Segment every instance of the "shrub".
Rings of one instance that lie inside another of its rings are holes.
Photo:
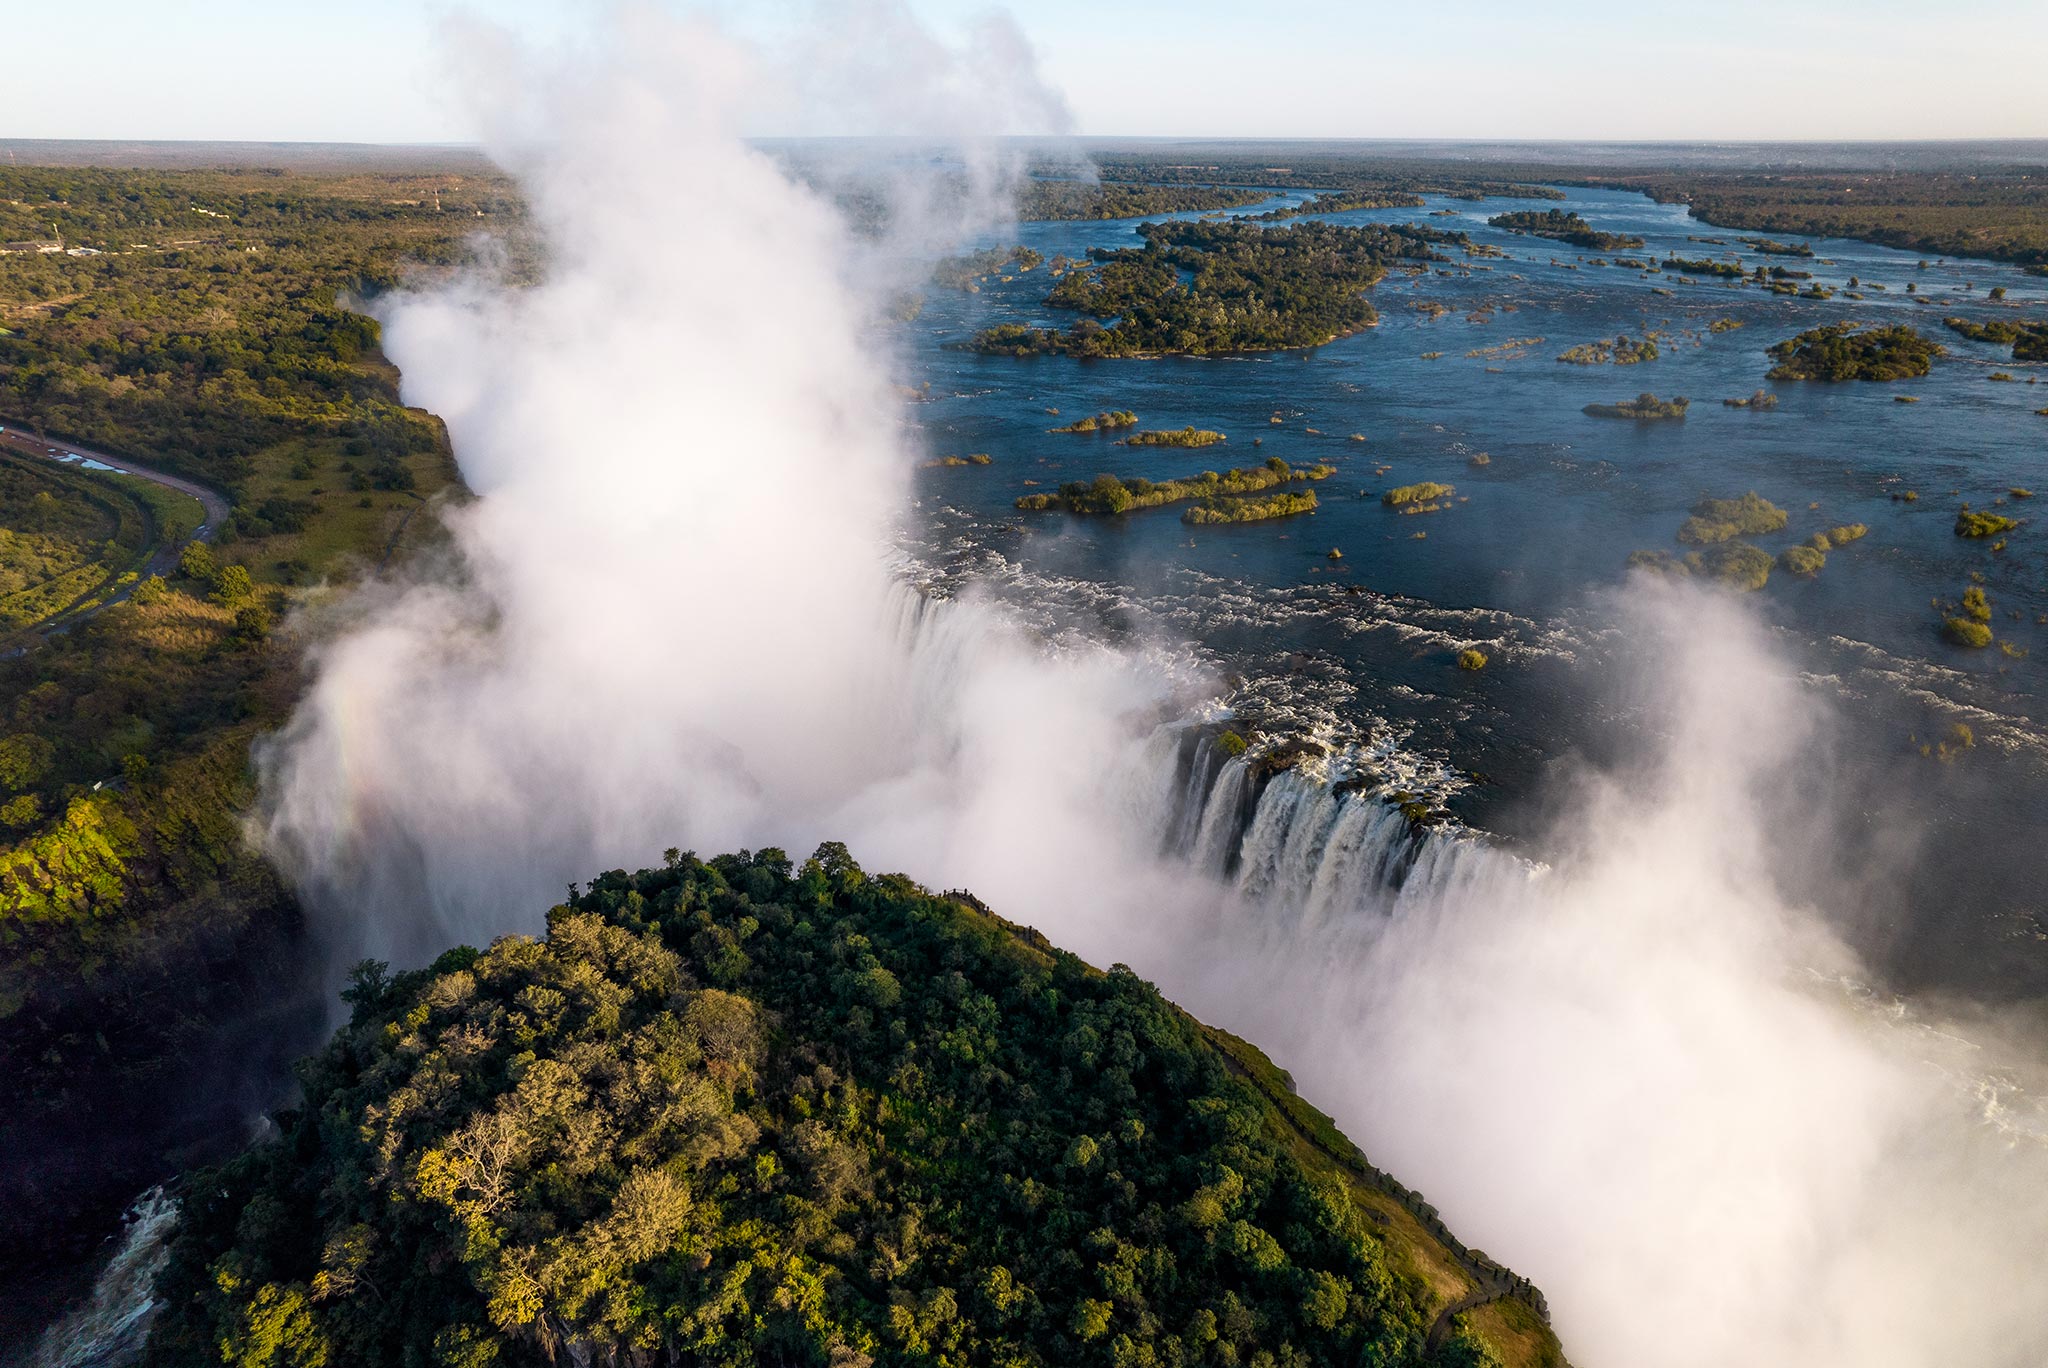
[[[1458,653],[1456,660],[1459,669],[1469,671],[1483,670],[1489,662],[1489,656],[1476,648],[1466,648]]]
[[[1993,633],[1987,625],[1966,617],[1951,617],[1943,623],[1943,635],[1954,644],[1973,649],[1979,649],[1989,646],[1993,639]]]
[[[1994,536],[2018,527],[2017,521],[2003,516],[1964,508],[1958,515],[1954,530],[1956,536],[1968,538],[1982,538]]]
[[[1683,419],[1689,407],[1689,400],[1682,396],[1661,402],[1653,393],[1644,392],[1633,400],[1626,400],[1611,404],[1588,404],[1582,411],[1590,416],[1626,419],[1639,421]]]
[[[1802,545],[1787,548],[1779,553],[1777,565],[1789,573],[1809,578],[1817,575],[1824,566],[1827,552],[1810,546]]]
[[[1756,547],[1745,544],[1731,544],[1711,547],[1705,551],[1692,553],[1685,558],[1693,574],[1707,577],[1727,586],[1745,591],[1759,590],[1765,586],[1774,563],[1770,554]]]
[[[1433,482],[1423,482],[1415,484],[1402,486],[1386,491],[1380,498],[1385,507],[1398,508],[1414,504],[1432,503],[1455,494],[1455,487],[1449,484]]]
[[[217,562],[210,547],[204,543],[195,541],[187,545],[180,554],[179,571],[182,576],[195,581],[212,581],[218,569]]]
[[[1704,499],[1694,505],[1689,516],[1678,530],[1677,539],[1688,544],[1706,545],[1729,541],[1739,536],[1758,536],[1782,530],[1788,521],[1787,513],[1752,490],[1735,499]]]
[[[220,568],[213,577],[211,599],[225,607],[236,607],[246,602],[253,596],[254,586],[246,566],[232,564]]]

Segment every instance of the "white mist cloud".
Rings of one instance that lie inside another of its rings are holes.
[[[738,136],[748,94],[796,79],[703,25],[636,14],[603,53],[541,64],[482,29],[460,38],[495,153],[520,176],[549,257],[542,284],[507,290],[484,278],[388,301],[379,309],[408,400],[443,416],[476,503],[449,515],[467,584],[402,586],[366,597],[360,625],[319,647],[317,683],[287,734],[266,753],[269,844],[316,896],[356,909],[405,904],[406,914],[368,917],[344,943],[415,959],[454,936],[485,937],[533,918],[566,881],[679,844],[705,850],[838,836],[936,881],[1012,866],[1029,877],[1031,841],[1074,837],[1068,877],[1078,877],[1084,847],[1113,860],[1112,836],[1082,814],[1129,710],[1152,706],[1170,682],[1104,650],[1050,655],[993,615],[959,607],[927,629],[905,630],[915,599],[895,574],[891,534],[915,461],[888,378],[887,344],[869,333],[876,263],[936,239],[941,203],[953,233],[984,226],[986,205],[1016,169],[1014,153],[957,143],[969,190],[898,207],[883,245],[855,241],[836,209]],[[935,60],[927,39],[909,70],[833,69],[838,86],[865,70],[891,128],[945,130],[979,87],[1000,98],[999,131],[1057,99],[1029,99],[1024,47],[994,23],[956,62]]]
[[[1584,1365],[2026,1365],[2048,1357],[2048,1294],[2031,1274],[2048,1256],[2048,1140],[2036,1115],[1987,1124],[1987,1088],[2010,1066],[2032,1068],[2040,1049],[2002,1053],[1887,1010],[1848,990],[1858,966],[1813,912],[1783,903],[1771,871],[1801,844],[1765,827],[1766,795],[1813,755],[1807,743],[1825,718],[1748,613],[1727,597],[1639,583],[1621,624],[1641,647],[1646,708],[1667,723],[1660,747],[1628,776],[1591,776],[1556,812],[1553,867],[1538,873],[1503,857],[1465,862],[1462,875],[1409,888],[1390,912],[1352,921],[1348,953],[1332,953],[1332,931],[1266,923],[1253,969],[1203,990],[1266,1040],[1377,1161],[1432,1197],[1453,1227],[1544,1287],[1568,1352]]]
[[[418,962],[454,941],[531,928],[565,882],[678,845],[705,851],[842,838],[866,864],[966,887],[1095,961],[1127,960],[1208,1016],[1268,1043],[1379,1160],[1428,1193],[1462,1232],[1545,1286],[1572,1354],[1585,1365],[2016,1363],[2041,1360],[2042,1162],[1969,1116],[1953,1078],[1927,1063],[1940,1038],[1883,1021],[1826,981],[1856,968],[1813,917],[1775,896],[1762,794],[1810,736],[1812,713],[1739,612],[1708,598],[1639,621],[1669,735],[1655,764],[1585,785],[1545,878],[1482,852],[1311,927],[1152,859],[1165,784],[1146,735],[1184,683],[1162,659],[1073,644],[1054,652],[975,602],[924,607],[899,582],[890,545],[913,463],[865,288],[878,251],[854,243],[834,209],[740,139],[755,99],[846,99],[894,133],[1017,132],[1057,118],[1012,33],[995,28],[964,51],[907,40],[815,47],[799,70],[699,24],[634,15],[598,50],[547,64],[476,31],[459,40],[493,149],[520,177],[550,252],[542,283],[514,291],[479,279],[381,305],[408,400],[443,415],[477,502],[449,515],[461,575],[370,590],[315,655],[316,683],[288,730],[264,751],[265,841],[327,918],[339,950]],[[936,238],[942,197],[925,196],[897,224],[918,245]],[[970,150],[954,158],[990,189],[1016,170],[1006,157]]]

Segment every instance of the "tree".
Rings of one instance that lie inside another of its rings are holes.
[[[213,577],[211,597],[216,603],[226,607],[235,607],[249,601],[254,595],[253,582],[246,567],[238,564],[232,564],[220,568]]]
[[[272,626],[271,612],[260,604],[249,603],[236,610],[234,635],[240,641],[250,644],[261,642],[269,636]]]
[[[47,776],[54,759],[55,747],[49,740],[35,734],[23,733],[0,740],[0,787],[9,790],[27,789],[41,782]]]
[[[179,561],[179,571],[186,578],[197,581],[212,581],[218,570],[217,562],[210,547],[204,543],[195,541],[187,545],[181,553]]]

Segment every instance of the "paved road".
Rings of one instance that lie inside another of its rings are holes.
[[[76,444],[44,441],[7,422],[0,434],[0,443],[12,450],[56,462],[64,455],[69,454],[107,466],[197,498],[205,510],[205,521],[194,535],[197,540],[211,540],[230,512],[230,506],[225,498],[210,488],[122,457],[110,456]],[[80,461],[63,462],[78,469]]]

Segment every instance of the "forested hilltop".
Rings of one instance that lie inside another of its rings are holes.
[[[350,297],[389,286],[418,264],[453,261],[469,234],[519,221],[505,183],[472,173],[99,170],[0,167],[0,240],[64,246],[0,254],[0,423],[177,472],[222,494],[232,512],[164,578],[143,577],[126,601],[75,614],[60,634],[39,619],[62,599],[33,582],[65,571],[60,535],[113,490],[108,479],[15,454],[0,487],[0,524],[39,553],[6,556],[14,577],[0,647],[0,1153],[0,1282],[8,1287],[94,1247],[132,1194],[164,1169],[163,1147],[234,1124],[242,1106],[231,1090],[192,1088],[191,1073],[231,1079],[292,1038],[299,916],[295,902],[244,839],[250,741],[285,718],[299,689],[299,648],[273,632],[299,597],[402,552],[437,525],[419,514],[438,493],[460,489],[440,423],[403,405],[373,322],[348,308]],[[195,517],[158,535],[183,540]],[[17,1305],[0,1305],[0,1340]]]
[[[147,1362],[154,1365],[658,1363],[860,1365],[1286,1365],[1562,1363],[1532,1290],[1423,1226],[1429,1209],[1370,1170],[1252,1047],[1203,1027],[1122,966],[1102,974],[959,894],[936,898],[900,876],[868,876],[833,844],[797,869],[776,850],[604,875],[550,913],[547,939],[508,938],[396,977],[367,964],[353,976],[351,1022],[302,1071],[306,1097],[274,1140],[190,1181]]]

